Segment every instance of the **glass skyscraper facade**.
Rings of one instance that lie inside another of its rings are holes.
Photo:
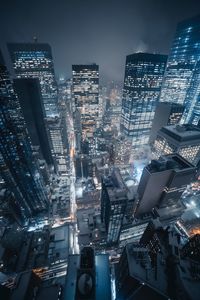
[[[99,90],[99,66],[95,64],[89,65],[72,65],[73,84],[72,85],[72,95],[75,107],[75,108],[79,110],[81,116],[82,134],[82,140],[88,139],[91,141],[93,138],[93,134],[96,128],[96,123],[98,118]]]
[[[133,139],[133,144],[135,148],[144,145],[148,143],[150,131],[155,112],[155,108],[158,101],[162,81],[166,63],[167,56],[165,55],[142,53],[135,53],[127,56],[126,60],[124,84],[122,101],[121,124],[121,132]]]
[[[159,102],[156,107],[155,114],[151,129],[149,141],[150,145],[152,145],[156,138],[158,132],[163,126],[174,125],[179,123],[182,117],[185,108],[184,105],[179,104],[171,102]]]
[[[48,204],[48,199],[42,177],[32,152],[32,148],[25,124],[25,121],[22,114],[18,99],[13,91],[12,82],[10,81],[8,73],[4,65],[0,65],[0,173],[5,183],[8,190],[13,193],[14,196],[21,209],[23,216],[28,217],[38,212],[47,208]]]
[[[13,65],[14,70],[17,78],[39,78],[45,113],[47,117],[53,117],[58,115],[58,107],[57,103],[58,99],[58,94],[54,71],[53,60],[52,56],[51,47],[47,44],[36,43],[9,43],[8,48],[11,58]]]
[[[108,245],[112,245],[117,243],[120,235],[120,231],[122,226],[122,222],[124,217],[128,201],[127,194],[127,189],[120,174],[119,169],[113,169],[112,173],[106,177],[102,177],[102,182],[101,205],[101,220],[104,222],[107,233],[107,241]]]
[[[188,122],[192,123],[196,125],[198,123],[200,114],[199,96],[200,88],[200,65],[199,61],[200,57],[200,16],[183,21],[178,24],[175,36],[172,45],[170,53],[168,60],[161,91],[160,100],[162,102],[174,102],[184,104],[186,108],[183,117],[182,122]]]
[[[187,124],[182,125],[174,125],[162,127],[158,132],[153,147],[153,156],[157,159],[162,155],[170,154],[173,153],[177,153],[191,163],[196,166],[198,166],[200,161],[200,130],[198,126]]]
[[[51,48],[48,44],[36,43],[26,43],[28,44],[18,43],[20,44],[9,43],[8,47],[17,79],[18,78],[38,78],[40,83],[42,97],[43,101],[43,105],[45,113],[47,130],[50,138],[51,149],[53,158],[55,163],[56,169],[59,173],[66,174],[67,167],[66,158],[67,153],[66,146],[65,142],[63,138],[63,133],[64,129],[60,126],[63,121],[64,116],[59,108],[58,101],[58,93],[54,70]]]
[[[53,160],[51,151],[51,147],[50,140],[48,137],[44,115],[42,99],[40,88],[39,79],[37,78],[19,78],[13,80],[13,84],[14,90],[18,97],[20,104],[21,109],[25,120],[28,131],[29,137],[30,135],[32,145],[36,150],[41,158],[46,160],[46,162],[49,166],[53,165]]]

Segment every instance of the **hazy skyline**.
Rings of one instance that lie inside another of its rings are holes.
[[[57,1],[49,0],[40,0],[31,1],[23,0],[15,1],[11,0],[1,1],[0,10],[0,21],[1,47],[8,62],[8,57],[6,47],[6,42],[31,42],[34,35],[38,37],[38,42],[46,42],[51,45],[53,53],[56,75],[69,78],[71,75],[71,64],[85,64],[94,62],[100,65],[100,73],[101,81],[112,80],[119,82],[123,80],[126,55],[139,51],[167,54],[169,50],[176,27],[177,22],[196,15],[200,12],[200,3],[195,0],[171,0],[167,1],[159,0],[103,0],[99,1],[91,0],[61,0]]]

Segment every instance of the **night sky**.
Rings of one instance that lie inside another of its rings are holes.
[[[95,62],[100,65],[100,75],[102,81],[111,80],[118,82],[122,81],[124,73],[125,56],[136,51],[154,52],[167,54],[169,50],[177,22],[183,19],[200,14],[200,0],[83,0],[0,0],[0,25],[1,47],[7,60],[6,47],[6,42],[31,42],[33,36],[37,36],[39,42],[48,42],[52,47],[55,64],[55,69],[57,76],[71,77],[71,64],[85,64]]]

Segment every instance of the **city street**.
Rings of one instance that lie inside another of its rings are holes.
[[[72,253],[75,254],[79,254],[78,236],[77,221],[76,211],[77,211],[76,199],[75,184],[76,177],[75,176],[74,158],[75,148],[75,138],[73,125],[73,121],[69,111],[67,111],[66,119],[67,127],[68,138],[70,153],[70,211],[70,216],[73,228],[72,235],[70,238],[73,242],[72,243]]]

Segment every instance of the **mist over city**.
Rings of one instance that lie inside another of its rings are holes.
[[[193,0],[123,0],[62,0],[18,1],[9,0],[0,2],[0,300],[145,300],[199,300],[200,282],[200,2]]]

